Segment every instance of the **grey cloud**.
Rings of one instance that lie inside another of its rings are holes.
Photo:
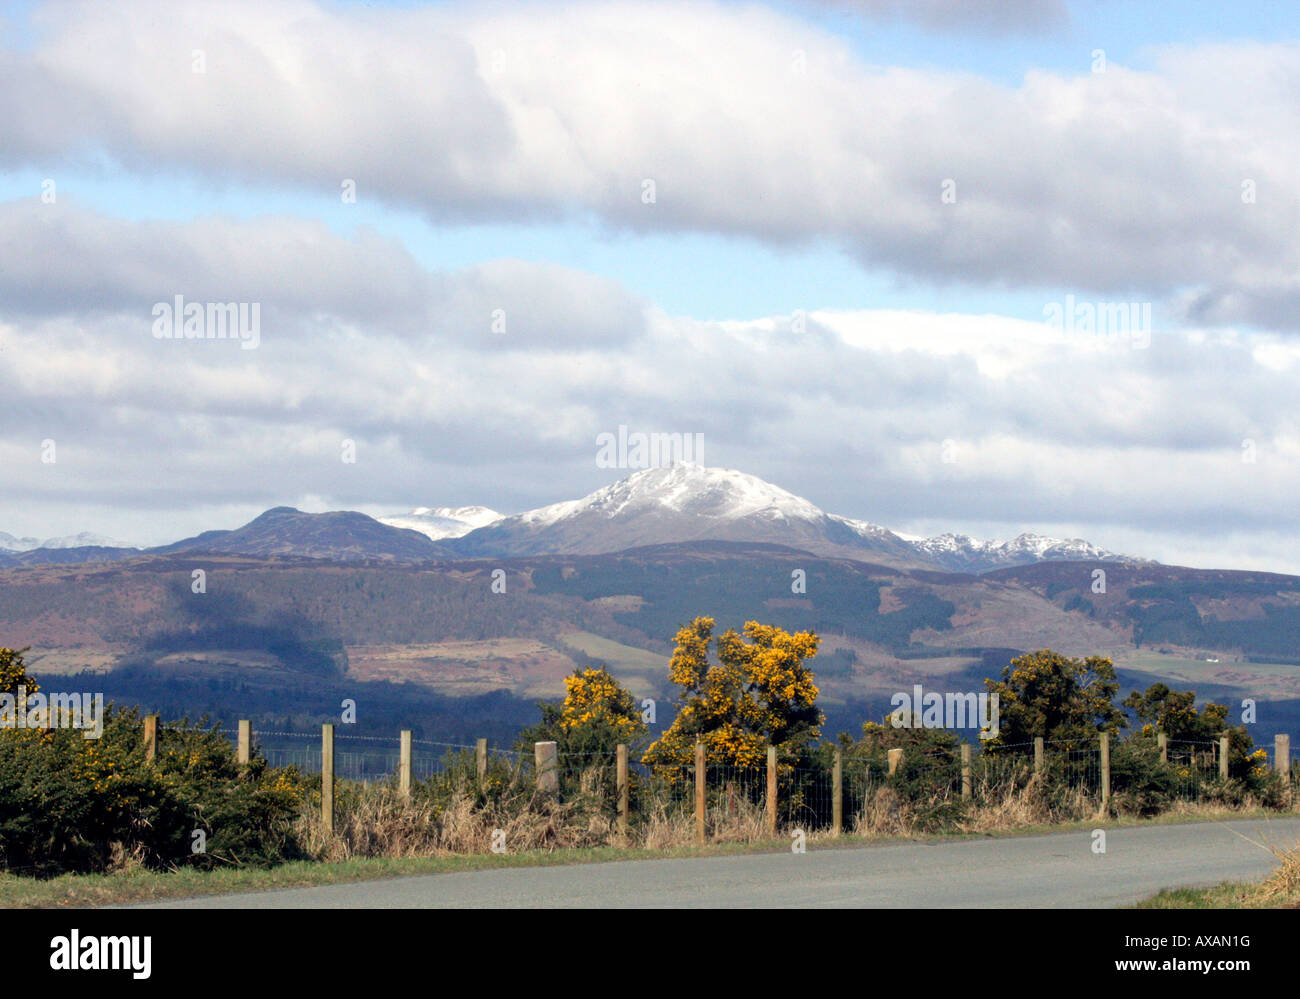
[[[969,32],[992,35],[1038,34],[1063,28],[1070,23],[1069,9],[1062,0],[804,0],[811,5],[879,19],[892,19],[912,22],[927,28],[944,32]]]
[[[314,318],[348,322],[366,329],[436,340],[478,350],[614,349],[644,334],[644,304],[614,281],[546,262],[499,259],[449,273],[429,273],[399,243],[366,229],[350,240],[333,233],[323,223],[292,218],[202,218],[191,222],[133,221],[107,217],[63,201],[45,205],[36,198],[0,204],[0,317],[102,314],[135,315],[139,324],[121,335],[135,335],[150,328],[152,305],[181,295],[188,302],[257,302],[264,308],[264,335],[273,338],[319,338],[322,326]],[[500,309],[505,334],[493,334],[494,313]]]
[[[355,240],[343,239],[315,220],[264,217],[250,220],[208,217],[191,222],[153,221],[133,222],[104,216],[63,199],[48,205],[35,198],[0,204],[0,255],[6,262],[0,273],[0,306],[5,312],[38,314],[107,311],[138,312],[147,326],[152,304],[181,295],[192,301],[255,302],[293,314],[323,313],[378,322],[417,317],[430,299],[430,280],[402,245],[370,231],[361,231]]]

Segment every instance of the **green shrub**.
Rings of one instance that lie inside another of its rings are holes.
[[[148,868],[211,867],[223,864],[266,865],[302,855],[290,829],[302,798],[301,782],[290,771],[269,771],[260,757],[244,768],[236,765],[232,744],[217,731],[188,723],[160,728],[155,763],[145,762],[141,716],[134,710],[108,706],[100,739],[86,739],[78,729],[0,730],[0,868],[16,873],[50,876],[61,873],[106,871],[121,857],[133,857]],[[206,839],[203,852],[195,852],[197,829]]]
[[[1179,797],[1185,797],[1194,789],[1197,778],[1194,771],[1184,777],[1175,766],[1161,760],[1159,748],[1153,740],[1141,738],[1112,741],[1110,759],[1112,804],[1117,812],[1149,816],[1165,810]]]

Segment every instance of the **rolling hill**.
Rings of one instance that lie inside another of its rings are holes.
[[[722,629],[753,619],[819,633],[823,644],[814,665],[826,704],[877,703],[917,682],[949,689],[976,689],[1020,651],[1048,647],[1073,655],[1111,655],[1130,687],[1161,679],[1206,694],[1300,699],[1300,668],[1293,667],[1300,616],[1300,578],[1264,573],[1227,573],[1145,564],[1047,562],[977,575],[879,565],[851,558],[817,556],[787,546],[709,541],[644,547],[611,554],[523,556],[504,560],[367,561],[214,554],[193,549],[97,564],[37,566],[0,570],[0,645],[31,646],[37,676],[109,669],[114,688],[205,702],[217,688],[241,691],[233,701],[279,710],[314,691],[385,691],[386,703],[403,703],[399,690],[457,696],[496,695],[527,699],[560,696],[563,677],[578,666],[604,661],[640,695],[671,699],[665,667],[676,629],[696,615],[714,616]],[[196,567],[206,572],[206,593],[192,593],[191,574]],[[493,592],[493,571],[505,571],[506,592]],[[1092,592],[1098,568],[1106,573],[1105,593]]]

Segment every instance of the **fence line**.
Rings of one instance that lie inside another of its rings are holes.
[[[395,781],[404,795],[420,784],[445,786],[473,767],[478,790],[528,787],[563,801],[593,802],[610,813],[624,832],[632,819],[693,817],[699,834],[722,823],[752,823],[774,833],[778,827],[843,832],[845,816],[859,816],[869,807],[881,807],[882,795],[904,793],[931,811],[989,802],[1040,780],[1108,811],[1114,790],[1127,791],[1134,748],[1157,755],[1145,763],[1156,768],[1172,798],[1195,801],[1227,771],[1226,741],[1133,738],[1113,744],[1107,735],[1097,739],[1041,740],[981,747],[977,755],[970,746],[875,750],[833,748],[830,759],[797,762],[782,758],[772,747],[765,763],[745,765],[700,755],[688,762],[650,764],[628,758],[626,747],[610,752],[557,753],[554,743],[539,743],[533,753],[490,747],[484,738],[471,745],[413,738],[406,729],[397,738],[346,734],[326,725],[321,733],[254,730],[244,721],[237,729],[214,729],[237,745],[242,763],[254,752],[273,767],[294,767],[306,774],[321,774],[325,827],[332,828],[333,778]],[[1271,767],[1294,788],[1298,775],[1288,735],[1276,737]],[[157,715],[145,716],[146,751],[158,741]]]

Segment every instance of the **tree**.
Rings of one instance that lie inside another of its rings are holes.
[[[1007,745],[1029,741],[1039,736],[1049,741],[1062,741],[1097,737],[1102,732],[1117,733],[1125,723],[1124,712],[1112,702],[1119,688],[1115,667],[1108,658],[1093,656],[1084,659],[1070,658],[1046,648],[1017,657],[1001,670],[1001,681],[985,680],[986,688],[999,699],[1000,733],[989,745]]]
[[[540,724],[520,734],[521,748],[530,749],[534,742],[555,740],[559,752],[573,754],[613,754],[618,744],[635,744],[648,731],[633,696],[602,666],[594,669],[579,669],[565,679],[566,695],[561,705],[539,702],[543,718]]]
[[[1195,708],[1195,693],[1191,691],[1176,691],[1159,682],[1151,685],[1144,693],[1133,692],[1122,702],[1125,707],[1133,710],[1138,720],[1144,726],[1143,734],[1152,734],[1156,731],[1164,732],[1171,740],[1203,740],[1217,738],[1226,727],[1227,707],[1208,702],[1201,713]]]
[[[812,632],[789,633],[780,628],[751,621],[744,625],[744,639],[732,629],[713,640],[714,618],[699,617],[676,633],[676,648],[669,665],[670,679],[682,688],[677,717],[663,736],[648,749],[643,761],[652,765],[691,765],[697,738],[705,743],[711,761],[743,767],[759,766],[770,743],[797,755],[819,736],[824,717],[815,704],[818,691],[806,662],[816,654],[820,639]],[[711,641],[715,645],[717,661],[710,664],[709,652]]]
[[[1141,693],[1134,691],[1122,702],[1124,707],[1133,710],[1142,727],[1138,734],[1147,738],[1163,731],[1172,742],[1215,742],[1226,733],[1229,739],[1229,767],[1231,776],[1245,776],[1258,761],[1251,755],[1254,749],[1253,740],[1245,726],[1230,727],[1227,722],[1228,706],[1208,701],[1197,711],[1195,691],[1176,691],[1157,681]]]

